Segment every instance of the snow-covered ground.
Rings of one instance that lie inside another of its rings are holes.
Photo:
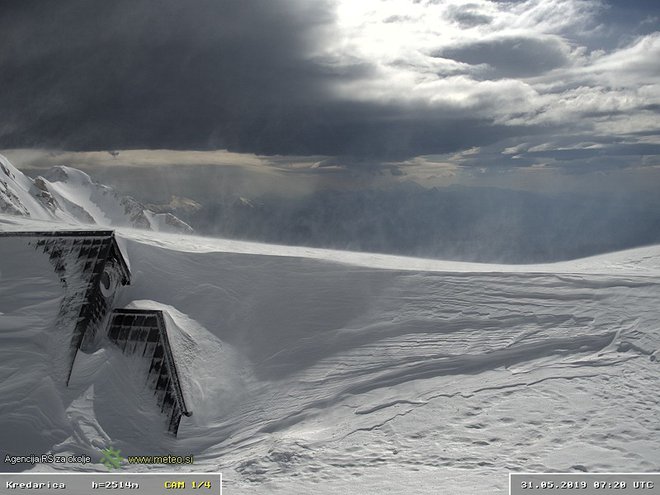
[[[98,455],[99,450],[112,445],[125,455],[194,454],[196,464],[179,466],[125,465],[125,470],[221,470],[227,494],[278,493],[507,493],[508,471],[660,471],[659,366],[654,354],[660,347],[660,245],[561,263],[541,265],[486,265],[258,244],[118,228],[117,233],[131,263],[133,279],[116,304],[167,310],[173,346],[193,417],[183,417],[177,440],[163,432],[151,393],[138,378],[142,364],[108,348],[89,356],[79,354],[68,390],[58,386],[40,357],[57,297],[57,282],[45,267],[23,267],[20,253],[8,254],[0,243],[0,332],[2,413],[12,415],[12,429],[0,429],[0,445],[32,430],[30,449]],[[53,229],[55,224],[0,215],[0,230]],[[37,465],[32,469],[107,470],[99,464]]]
[[[172,214],[166,213],[155,213],[131,197],[121,195],[111,188],[93,181],[90,176],[79,170],[64,166],[53,167],[34,179],[27,177],[4,156],[0,154],[0,212],[40,220],[56,220],[72,224],[90,225],[135,227],[154,231],[191,233],[193,229]]]

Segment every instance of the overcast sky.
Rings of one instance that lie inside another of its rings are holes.
[[[467,167],[481,170],[559,168],[571,174],[627,168],[660,169],[660,1],[542,0],[514,1],[470,0],[189,0],[37,1],[2,2],[0,14],[0,149],[24,148],[78,151],[142,149],[222,150],[254,156],[311,157],[314,165],[369,169],[384,166],[391,170]]]

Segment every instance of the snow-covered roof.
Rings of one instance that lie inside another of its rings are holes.
[[[168,417],[168,430],[176,436],[182,415],[189,416],[193,415],[186,404],[176,364],[169,340],[167,327],[162,311],[153,309],[114,309],[108,327],[108,338],[127,355],[136,355],[149,362],[149,366],[146,379],[150,387],[154,389],[159,407]]]

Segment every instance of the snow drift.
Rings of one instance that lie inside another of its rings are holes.
[[[98,462],[100,449],[111,446],[125,455],[194,454],[195,465],[141,465],[124,463],[122,470],[222,470],[228,493],[436,493],[439,486],[450,493],[506,493],[509,471],[659,471],[660,433],[657,427],[658,363],[654,358],[660,346],[660,245],[556,264],[516,266],[458,263],[218,240],[119,228],[134,277],[118,298],[116,305],[164,310],[171,322],[171,339],[194,416],[182,419],[177,440],[161,428],[151,392],[135,377],[141,364],[107,348],[76,361],[70,388],[43,387],[49,372],[42,358],[42,341],[57,294],[51,274],[34,267],[26,268],[0,255],[0,316],[4,412],[24,420],[14,424],[14,432],[33,430],[31,450],[89,454],[98,463],[91,465],[19,465],[14,469],[107,469]],[[2,229],[31,229],[40,222],[3,216]],[[0,445],[23,449],[17,434],[0,431]]]

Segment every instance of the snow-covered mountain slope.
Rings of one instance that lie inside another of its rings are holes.
[[[138,377],[141,364],[108,348],[76,360],[69,389],[49,384],[47,396],[41,392],[50,370],[40,359],[57,290],[50,274],[34,269],[22,276],[20,253],[9,261],[0,244],[0,330],[3,370],[18,368],[22,372],[0,385],[9,412],[14,411],[12,431],[47,432],[28,435],[33,449],[94,455],[94,464],[38,464],[31,469],[104,470],[98,450],[112,445],[125,455],[194,454],[194,465],[123,465],[124,470],[221,470],[227,493],[414,493],[507,494],[508,471],[658,471],[660,455],[658,352],[660,345],[660,245],[556,264],[519,266],[470,264],[247,243],[119,228],[130,261],[133,278],[116,303],[120,306],[165,309],[171,322],[171,336],[193,417],[183,419],[176,440],[162,431],[152,393]],[[0,228],[10,230],[43,228],[48,223],[2,216]]]
[[[33,180],[23,174],[0,154],[0,212],[25,216],[37,219],[52,219],[72,223],[95,224],[103,226],[121,226],[142,228],[154,231],[191,233],[192,228],[170,213],[154,213],[133,198],[121,195],[111,188],[92,181],[89,175],[79,170],[62,166],[52,168]]]

